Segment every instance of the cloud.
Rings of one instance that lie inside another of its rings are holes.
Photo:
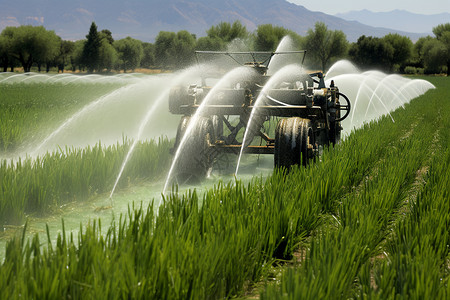
[[[93,13],[83,8],[77,8],[76,11],[82,14],[90,16],[93,16]]]
[[[0,29],[2,29],[9,26],[15,27],[20,26],[20,24],[17,19],[17,18],[12,16],[8,16],[6,17],[2,17],[0,20]]]
[[[43,24],[44,22],[44,17],[37,17],[30,16],[26,17],[26,20],[29,21],[34,21],[38,23]]]
[[[141,23],[134,18],[133,17],[134,12],[128,13],[130,12],[122,12],[120,16],[117,19],[119,22],[138,25]]]

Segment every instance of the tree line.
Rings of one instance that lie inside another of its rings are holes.
[[[195,62],[194,50],[224,51],[235,46],[242,51],[243,47],[248,51],[274,51],[283,37],[289,34],[297,49],[307,49],[307,67],[325,70],[338,59],[349,59],[363,69],[377,68],[383,71],[407,73],[448,73],[450,69],[450,22],[433,28],[434,37],[429,36],[421,38],[414,44],[408,37],[397,34],[389,34],[383,37],[362,36],[354,43],[349,43],[341,30],[330,30],[320,21],[303,36],[282,27],[269,24],[259,25],[254,32],[250,32],[238,20],[233,23],[222,22],[206,30],[206,36],[199,38],[185,30],[176,32],[161,31],[153,43],[144,42],[128,37],[118,40],[113,39],[111,31],[104,29],[99,31],[96,24],[92,22],[86,39],[75,41],[63,40],[52,31],[40,26],[25,25],[17,27],[7,27],[0,33],[0,70],[5,72],[21,66],[25,72],[29,72],[34,65],[41,73],[43,66],[47,72],[53,67],[62,72],[66,70],[92,72],[132,71],[138,68],[150,68],[170,70],[181,69]]]

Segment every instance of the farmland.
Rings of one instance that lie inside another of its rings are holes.
[[[0,267],[0,298],[114,298],[188,299],[257,296],[263,299],[340,298],[401,298],[446,299],[450,293],[449,272],[450,207],[448,187],[450,183],[449,165],[450,161],[449,143],[450,103],[447,93],[450,83],[447,77],[425,78],[438,87],[392,113],[395,122],[386,116],[351,133],[341,144],[332,149],[325,149],[320,160],[306,168],[295,169],[288,173],[284,170],[276,170],[269,178],[255,177],[248,184],[241,181],[219,182],[201,194],[192,189],[185,193],[165,195],[160,206],[131,206],[127,214],[107,225],[106,234],[101,220],[94,220],[77,235],[51,232],[28,239],[24,235],[13,238],[6,246],[5,258]],[[110,174],[119,166],[129,142],[119,145],[93,147],[49,154],[36,160],[25,160],[12,163],[2,161],[1,220],[20,223],[24,221],[24,212],[44,210],[74,198],[88,199],[96,193],[106,193],[109,187],[94,184],[111,182]],[[128,177],[153,179],[169,162],[170,140],[162,138],[157,141],[142,142]],[[4,142],[7,151],[16,143]],[[141,165],[148,174],[134,171]]]

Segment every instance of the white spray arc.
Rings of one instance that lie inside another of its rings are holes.
[[[303,68],[299,65],[292,64],[284,67],[277,71],[268,81],[264,86],[254,104],[248,122],[247,126],[245,130],[239,155],[236,166],[235,175],[239,174],[238,173],[240,164],[244,149],[248,142],[247,141],[249,132],[256,113],[263,99],[266,99],[267,91],[272,88],[274,88],[276,84],[283,81],[283,79],[288,78],[292,79],[296,76],[304,73]]]
[[[93,109],[98,106],[102,105],[103,103],[108,101],[118,94],[126,92],[132,89],[134,85],[128,85],[130,86],[125,86],[117,89],[112,92],[105,95],[90,103],[71,116],[56,129],[50,134],[45,138],[42,141],[38,146],[34,148],[30,155],[33,157],[37,156],[47,143],[51,140],[56,136],[68,126],[82,116],[87,112]]]
[[[173,173],[182,152],[195,127],[198,123],[199,117],[204,113],[204,109],[208,104],[213,97],[217,90],[221,88],[231,80],[242,77],[244,78],[253,76],[255,71],[253,69],[246,67],[238,67],[233,69],[223,76],[219,81],[209,92],[200,105],[197,109],[195,113],[192,117],[186,129],[185,133],[180,142],[177,150],[175,154],[164,185],[163,190],[164,195],[172,179]]]
[[[145,116],[141,122],[136,136],[123,162],[110,194],[110,198],[112,198],[120,179],[129,160],[137,144],[141,138],[143,132],[146,126],[152,117],[155,113],[157,108],[161,106],[162,103],[164,103],[168,96],[172,87],[177,85],[184,81],[189,77],[196,76],[195,72],[199,72],[200,68],[196,67],[196,68],[192,67],[185,70],[180,74],[175,77],[169,85],[167,89],[157,99],[152,105]]]
[[[329,86],[332,80],[349,98],[352,103],[352,110],[350,116],[342,122],[345,134],[349,134],[352,130],[360,127],[364,124],[377,119],[384,115],[388,115],[394,121],[391,112],[398,108],[402,107],[413,99],[423,94],[430,89],[435,88],[432,84],[425,80],[419,79],[411,79],[395,74],[386,74],[382,72],[373,70],[364,72],[361,72],[357,67],[347,60],[342,60],[334,64],[326,74],[326,85]]]
[[[144,77],[130,76],[130,78],[139,78],[141,79],[130,81],[135,83],[125,85],[90,102],[63,121],[60,125],[31,148],[31,156],[36,156],[50,151],[57,150],[60,146],[73,147],[77,148],[96,145],[100,142],[104,146],[112,145],[122,141],[124,137],[134,139],[139,131],[140,122],[151,108],[159,96],[167,90],[166,86],[170,85],[175,76],[171,74],[160,74],[158,75],[148,75]],[[145,128],[145,138],[152,138],[163,135],[171,137],[173,133],[172,124],[177,118],[169,114],[165,115],[155,113],[159,125]],[[64,78],[65,82],[71,82],[74,77],[68,76]],[[159,104],[157,112],[167,112]],[[100,79],[104,82],[104,76]],[[73,82],[69,84],[80,84]],[[112,77],[119,78],[117,75]]]
[[[261,100],[265,98],[266,91],[273,86],[276,82],[280,81],[281,77],[287,74],[293,74],[290,72],[298,73],[302,73],[304,72],[301,66],[298,65],[299,61],[294,60],[299,58],[295,56],[296,55],[287,57],[275,55],[269,63],[267,70],[267,75],[272,76],[270,80],[266,83],[256,101],[253,108],[249,118],[248,125],[244,133],[242,144],[236,166],[235,175],[239,174],[238,173],[240,164],[244,149],[247,141],[249,128],[251,128],[252,122],[257,108],[260,104]],[[294,42],[290,36],[285,36],[280,42],[275,52],[295,50]]]

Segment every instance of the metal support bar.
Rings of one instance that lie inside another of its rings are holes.
[[[296,116],[306,118],[325,118],[321,106],[314,106],[310,107],[306,106],[260,106],[256,107],[252,106],[248,106],[244,107],[228,105],[207,105],[202,108],[202,114],[206,116],[213,115],[238,115],[249,114],[254,107],[256,109],[255,113],[259,115],[269,116],[290,117]],[[179,107],[181,113],[187,115],[193,115],[199,106],[197,105],[183,105]]]
[[[274,154],[274,145],[260,146],[256,146],[250,145],[243,150],[247,154]],[[242,146],[240,145],[230,145],[220,144],[216,144],[209,147],[214,148],[218,151],[224,153],[239,154]]]

